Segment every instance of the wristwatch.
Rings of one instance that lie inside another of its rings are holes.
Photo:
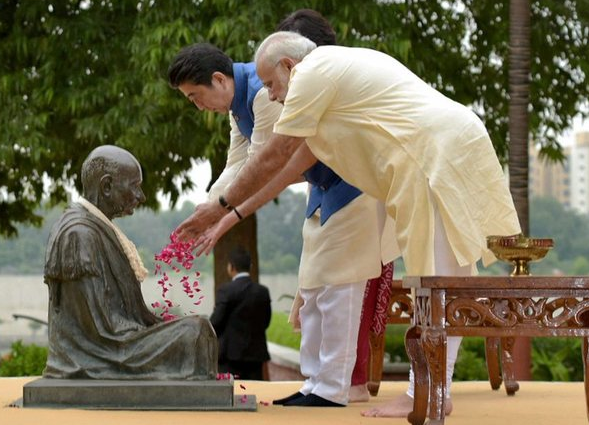
[[[234,209],[234,207],[229,204],[228,203],[224,197],[223,195],[220,195],[218,199],[220,205],[224,208],[230,211]]]

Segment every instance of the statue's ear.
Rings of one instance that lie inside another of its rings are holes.
[[[112,189],[112,183],[113,179],[111,175],[109,174],[105,174],[100,180],[100,190],[103,196],[107,197],[111,197],[110,196]]]

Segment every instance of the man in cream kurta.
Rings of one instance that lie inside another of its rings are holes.
[[[292,70],[283,112],[274,129],[276,133],[306,138],[310,151],[345,179],[369,194],[386,202],[387,212],[396,220],[397,240],[402,250],[407,273],[414,275],[468,275],[478,259],[492,260],[486,248],[486,236],[494,234],[514,234],[520,231],[518,220],[501,168],[483,124],[470,110],[438,93],[392,57],[372,50],[335,47],[320,47],[310,53]],[[460,339],[449,341],[449,380]],[[370,411],[368,415],[397,414],[394,408]],[[412,384],[407,395],[413,396]]]
[[[438,209],[454,255],[461,266],[473,264],[481,257],[488,261],[493,258],[486,246],[486,236],[496,234],[514,234],[520,231],[518,220],[504,176],[491,142],[481,121],[467,108],[447,98],[418,78],[392,57],[372,50],[325,46],[312,51],[292,72],[288,94],[281,118],[273,128],[276,133],[306,138],[308,146],[314,155],[329,166],[345,180],[378,199],[385,200],[388,213],[396,220],[397,240],[402,250],[407,273],[414,275],[434,275],[434,209]]]
[[[520,232],[517,215],[499,163],[483,124],[469,109],[451,100],[429,86],[392,57],[373,50],[332,46],[316,47],[311,41],[293,33],[274,33],[263,42],[256,53],[257,72],[272,98],[284,103],[281,117],[274,127],[274,136],[240,174],[223,196],[229,205],[240,205],[257,190],[278,171],[289,170],[294,174],[318,158],[347,181],[366,193],[386,203],[387,212],[396,221],[396,234],[408,275],[463,275],[473,273],[477,259],[491,261],[492,255],[485,245],[487,235],[512,235]],[[218,204],[201,205],[191,223],[185,223],[178,229],[181,236],[198,234],[225,215]],[[412,409],[406,398],[391,408],[367,413],[371,415],[403,416]],[[450,349],[457,351],[458,345],[449,341],[448,365],[452,364]]]

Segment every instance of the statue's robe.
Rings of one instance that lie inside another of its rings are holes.
[[[75,204],[66,210],[53,228],[48,241],[45,265],[45,282],[49,288],[49,353],[44,375],[48,378],[81,379],[215,379],[217,371],[217,338],[208,319],[191,316],[164,323],[146,307],[140,288],[140,284],[113,230],[79,204]]]

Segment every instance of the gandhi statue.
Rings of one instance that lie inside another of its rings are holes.
[[[142,296],[140,284],[147,274],[135,247],[112,221],[113,218],[133,214],[134,208],[146,200],[141,188],[142,172],[138,161],[126,150],[109,145],[96,148],[88,156],[82,166],[83,197],[67,208],[50,233],[46,254],[44,277],[49,289],[49,354],[44,374],[45,378],[82,379],[206,380],[215,379],[217,371],[217,339],[208,319],[191,316],[164,323],[148,309]]]

